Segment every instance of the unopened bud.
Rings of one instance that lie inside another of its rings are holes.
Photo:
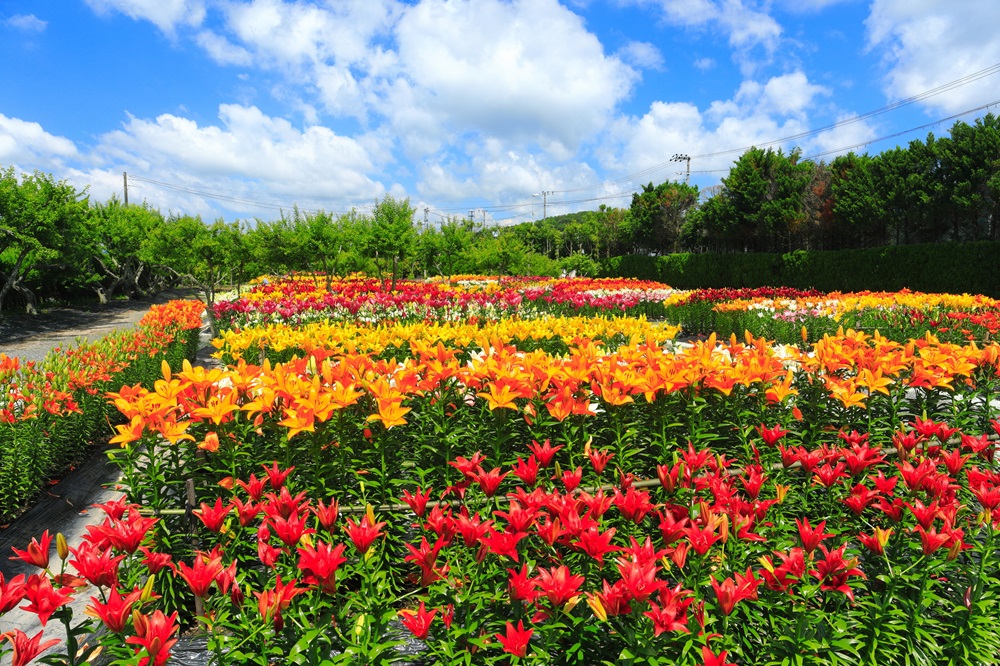
[[[61,532],[56,534],[56,547],[59,558],[64,561],[66,560],[69,554],[69,548],[65,537]]]

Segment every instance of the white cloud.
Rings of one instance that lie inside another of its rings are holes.
[[[994,0],[964,0],[960,3],[946,3],[935,0],[874,0],[866,24],[869,48],[884,48],[884,60],[887,70],[885,81],[886,94],[893,99],[903,99],[932,89],[1000,62],[1000,34],[995,30],[1000,21],[1000,4]],[[951,113],[958,112],[995,99],[1000,75],[995,75],[931,98],[922,103],[929,107]]]
[[[762,82],[744,81],[731,99],[715,101],[703,110],[690,103],[654,102],[643,116],[619,120],[614,127],[611,143],[601,155],[618,155],[604,160],[607,169],[622,173],[634,173],[658,167],[656,171],[640,178],[642,182],[676,179],[684,164],[670,164],[667,157],[677,152],[692,155],[691,171],[725,170],[750,146],[764,146],[777,139],[810,130],[809,112],[815,109],[818,97],[830,94],[826,88],[811,83],[802,72],[794,72]],[[798,145],[806,154],[833,147],[837,141],[858,142],[871,138],[873,130],[862,122],[848,128],[841,128],[782,147],[787,151]],[[713,173],[709,180],[725,175]]]
[[[729,44],[734,50],[734,58],[746,75],[758,66],[760,58],[754,55],[754,49],[763,49],[765,63],[770,60],[782,36],[782,28],[768,12],[770,2],[753,0],[621,0],[622,2],[657,7],[662,13],[660,17],[665,23],[691,28],[705,28],[716,24],[727,36]]]
[[[377,169],[371,156],[382,151],[376,146],[378,139],[342,137],[325,127],[314,126],[298,129],[286,120],[267,116],[254,106],[220,105],[220,125],[199,126],[193,120],[168,114],[149,120],[131,117],[122,129],[102,136],[96,152],[104,163],[120,163],[151,178],[168,182],[214,182],[225,188],[243,178],[266,183],[271,194],[324,198],[371,199],[384,189],[367,175]]]
[[[407,80],[393,84],[386,105],[397,132],[411,151],[471,132],[518,142],[533,142],[567,159],[581,143],[603,128],[620,101],[629,93],[637,74],[617,58],[607,56],[597,38],[586,30],[581,19],[554,0],[485,0],[475,3],[446,0],[425,0],[405,13],[398,26],[399,61]]]
[[[68,139],[48,133],[37,123],[9,117],[0,113],[0,164],[10,165],[15,163],[28,168],[42,168],[47,162],[76,156],[77,149],[74,143]]]
[[[232,43],[224,37],[209,30],[203,30],[197,34],[196,41],[215,62],[224,65],[250,66],[253,60],[251,54],[245,49]]]
[[[47,22],[38,18],[32,14],[20,14],[11,16],[3,21],[4,25],[19,31],[39,33],[44,31],[47,26]]]
[[[618,51],[620,59],[636,67],[645,69],[662,70],[664,65],[664,59],[662,54],[656,46],[647,42],[631,41]]]
[[[173,35],[178,26],[199,26],[205,18],[205,0],[84,0],[96,13],[103,14],[118,12],[124,14],[135,20],[149,20],[166,34]]]
[[[711,69],[715,67],[716,63],[714,59],[708,57],[704,57],[698,59],[693,62],[694,67],[702,71],[706,71]]]

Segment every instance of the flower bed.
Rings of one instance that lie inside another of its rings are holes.
[[[104,506],[108,520],[56,562],[44,540],[18,556],[48,568],[25,580],[0,582],[0,612],[23,602],[88,634],[99,620],[109,631],[99,642],[120,663],[164,663],[180,624],[204,630],[216,663],[388,663],[399,655],[398,620],[425,645],[418,659],[424,663],[649,664],[989,664],[1000,654],[996,531],[1000,526],[1000,477],[996,464],[998,345],[952,344],[927,335],[903,343],[851,331],[793,347],[750,336],[663,346],[672,336],[641,335],[604,345],[597,333],[574,335],[564,319],[557,336],[566,349],[518,348],[514,323],[480,338],[452,328],[382,328],[353,351],[334,335],[285,363],[235,361],[228,369],[165,368],[152,390],[127,385],[111,397],[128,422],[117,430],[127,498]],[[99,586],[90,621],[68,617],[61,603],[76,576]],[[386,347],[409,354],[387,358]]]
[[[759,289],[710,289],[675,293],[667,299],[666,317],[670,322],[681,325],[687,333],[716,333],[722,336],[741,335],[746,331],[785,343],[793,343],[799,340],[812,341],[846,328],[872,333],[878,331],[887,337],[898,340],[920,337],[929,331],[941,340],[952,342],[987,342],[995,339],[1000,328],[1000,302],[980,295],[927,294],[907,291],[895,292],[823,293],[788,289],[763,288]]]
[[[261,277],[249,292],[234,300],[222,300],[215,306],[215,314],[223,328],[238,329],[281,322],[296,325],[325,320],[376,323],[392,322],[407,323],[433,321],[438,322],[497,321],[516,315],[527,318],[543,314],[589,315],[611,311],[636,316],[663,316],[662,301],[673,292],[665,285],[653,282],[625,279],[490,278],[478,276],[456,276],[451,282],[398,280],[395,291],[390,291],[387,282],[369,278],[327,279],[323,276]]]
[[[50,476],[78,459],[106,427],[110,411],[104,393],[124,383],[151,382],[159,372],[161,358],[178,367],[182,358],[192,358],[201,324],[202,303],[189,301],[173,301],[153,308],[132,330],[115,332],[96,342],[82,344],[69,349],[54,349],[42,363],[26,362],[0,354],[0,523],[15,515]]]

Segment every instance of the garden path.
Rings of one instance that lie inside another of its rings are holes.
[[[98,445],[91,456],[41,493],[38,499],[25,513],[8,525],[0,525],[0,571],[7,580],[21,573],[28,575],[38,570],[31,566],[8,558],[12,547],[24,549],[32,538],[38,538],[47,528],[52,535],[61,531],[71,544],[78,543],[89,525],[96,525],[103,521],[104,515],[101,510],[92,508],[93,504],[106,502],[121,495],[113,489],[121,475],[105,454],[106,447]],[[37,316],[15,315],[0,320],[0,352],[24,360],[40,361],[55,347],[70,347],[79,339],[97,340],[114,330],[130,328],[140,320],[152,305],[188,295],[175,292],[161,293],[149,301],[130,301],[114,303],[103,307],[55,308]],[[16,609],[0,617],[0,634],[17,628],[32,637],[43,629],[35,614]],[[83,612],[96,590],[90,587],[79,590],[72,605],[76,622],[84,618]],[[204,364],[216,362],[208,356],[212,351],[207,330],[203,329],[199,361]],[[66,637],[60,623],[51,619],[44,629],[44,639]],[[0,661],[0,666],[8,666],[12,661],[9,655]],[[60,564],[53,553],[53,568]]]

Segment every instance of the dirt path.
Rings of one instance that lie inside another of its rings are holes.
[[[0,321],[0,353],[18,357],[26,361],[40,361],[55,347],[70,347],[79,339],[96,340],[115,330],[130,329],[145,315],[151,305],[164,303],[172,299],[194,297],[191,293],[172,291],[161,293],[147,300],[137,301],[118,301],[105,305],[50,308],[35,316],[18,313],[4,313]]]
[[[7,526],[0,526],[0,571],[7,580],[19,574],[31,575],[39,570],[17,560],[8,560],[12,546],[23,550],[32,538],[38,538],[47,528],[51,535],[62,532],[72,546],[79,543],[88,526],[103,522],[104,513],[90,505],[122,496],[114,487],[121,475],[116,467],[110,463],[104,452],[107,447],[97,444],[92,455],[57,483],[44,490],[29,510]],[[125,302],[90,308],[55,308],[35,317],[16,315],[0,320],[0,352],[26,360],[41,361],[54,347],[70,347],[79,339],[96,340],[115,330],[129,329],[141,319],[152,305],[192,295],[168,291],[148,301]],[[0,633],[18,628],[32,637],[42,629],[37,615],[16,608],[0,618]],[[90,587],[79,590],[71,606],[76,623],[85,618],[83,612],[96,590]],[[60,623],[51,620],[44,629],[44,639],[55,638],[66,639]],[[201,362],[213,362],[207,356],[212,350],[207,332],[203,328],[200,355]],[[12,662],[9,655],[0,660],[0,666],[7,666]],[[58,568],[53,546],[52,558]]]

